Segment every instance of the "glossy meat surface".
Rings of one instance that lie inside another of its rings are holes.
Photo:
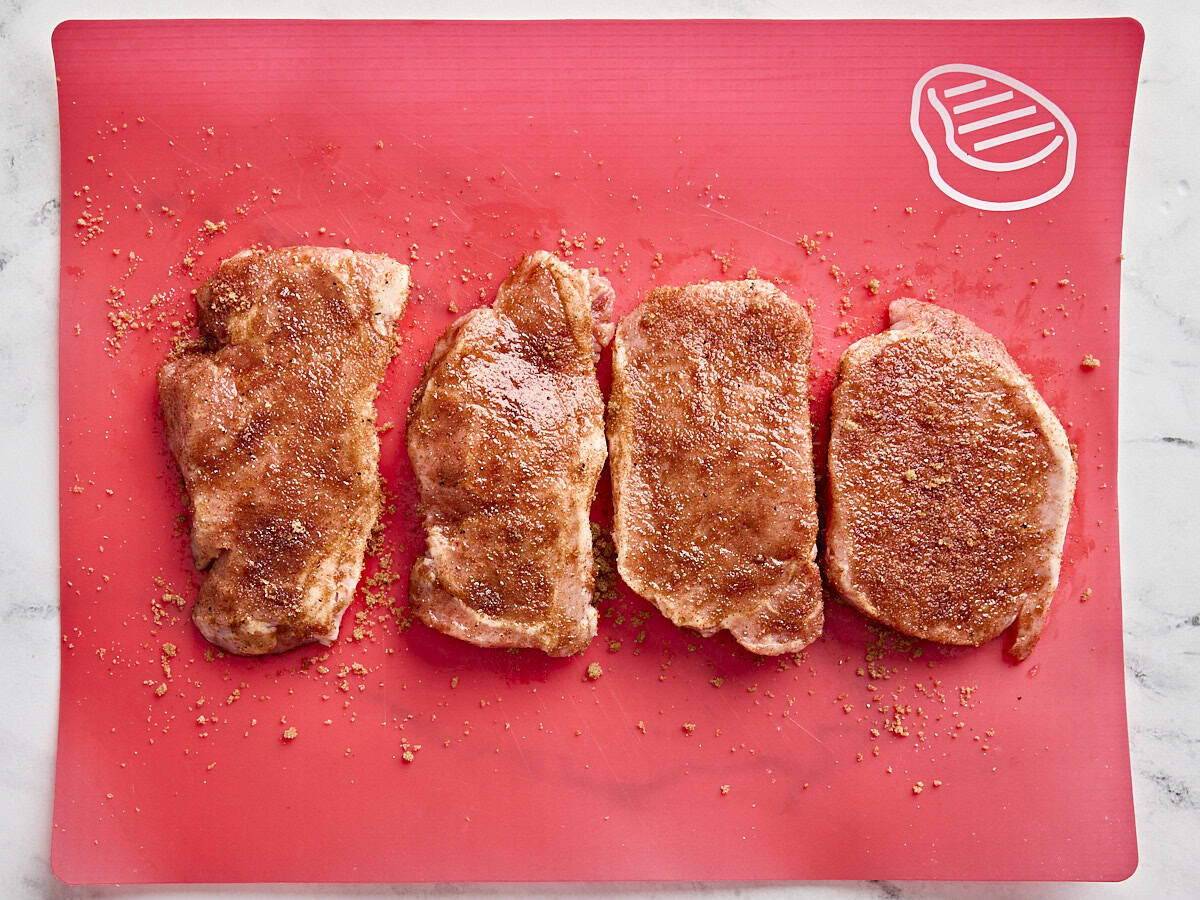
[[[225,261],[196,294],[203,346],[169,360],[160,368],[158,383],[168,442],[181,470],[191,500],[193,553],[198,567],[208,569],[192,618],[207,640],[233,653],[251,655],[280,652],[308,642],[332,643],[361,573],[367,539],[379,516],[381,500],[374,398],[394,349],[393,323],[402,315],[408,296],[408,269],[385,256],[318,247],[296,247],[270,251],[244,251]]]
[[[657,288],[621,322],[616,335],[608,426],[615,509],[614,532],[620,575],[632,589],[655,604],[671,621],[709,635],[726,628],[745,648],[762,655],[797,651],[819,637],[823,622],[821,583],[816,563],[817,518],[809,414],[809,362],[813,335],[807,313],[767,281],[743,281]]]
[[[594,577],[589,512],[606,455],[602,399],[594,368],[599,349],[611,338],[612,289],[604,278],[570,267],[549,253],[537,252],[524,257],[501,286],[493,306],[470,311],[451,326],[437,344],[410,409],[406,440],[419,489],[428,549],[413,565],[408,600],[421,620],[447,634],[485,647],[535,647],[555,657],[580,653],[597,633],[597,613],[592,604]]]
[[[1010,653],[1023,660],[1036,644],[1057,585],[1065,532],[1075,483],[1075,467],[1063,427],[999,341],[962,316],[929,303],[899,299],[889,309],[892,329],[853,344],[841,359],[832,402],[829,465],[832,503],[827,535],[827,577],[844,598],[870,616],[906,634],[950,644],[978,645],[995,637],[1016,620],[1018,629]]]

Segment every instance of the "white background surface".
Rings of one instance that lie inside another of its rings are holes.
[[[1133,133],[1123,247],[1126,258],[1122,283],[1120,489],[1127,683],[1133,775],[1141,865],[1133,877],[1120,885],[1010,885],[913,883],[582,885],[327,886],[68,888],[55,881],[48,863],[58,684],[58,626],[56,452],[56,336],[59,204],[57,112],[50,35],[55,23],[71,18],[250,16],[444,18],[638,17],[649,7],[633,0],[539,2],[530,0],[389,3],[379,0],[273,3],[262,0],[37,2],[0,0],[0,386],[4,405],[0,423],[0,579],[0,620],[5,638],[0,671],[0,898],[51,897],[365,896],[614,897],[857,897],[1200,897],[1200,501],[1200,208],[1200,10],[1189,0],[1131,3],[995,0],[986,3],[778,2],[763,0],[658,0],[650,9],[658,17],[865,18],[1135,16],[1147,30]]]

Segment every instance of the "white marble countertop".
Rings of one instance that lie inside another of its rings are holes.
[[[947,13],[994,17],[1135,16],[1146,28],[1146,43],[1133,132],[1125,223],[1122,307],[1120,481],[1127,687],[1140,868],[1127,882],[1115,885],[1023,885],[864,882],[811,885],[652,884],[581,886],[328,886],[69,888],[55,881],[48,864],[58,684],[56,433],[56,331],[59,206],[57,112],[50,34],[57,21],[72,18],[239,16],[461,18],[637,17],[646,7],[635,0],[482,3],[478,0],[414,0],[405,4],[371,0],[295,0],[285,5],[258,0],[158,3],[147,0],[95,0],[89,3],[0,1],[0,298],[0,381],[5,403],[0,448],[5,472],[0,522],[0,617],[8,639],[0,663],[4,686],[0,723],[0,897],[225,896],[539,896],[634,897],[683,895],[777,897],[805,893],[820,897],[1196,897],[1200,875],[1200,599],[1194,584],[1200,581],[1200,399],[1200,306],[1194,298],[1200,275],[1200,55],[1200,9],[1187,0],[998,0],[951,9],[936,0],[853,0],[839,4],[761,0],[663,0],[654,9],[662,17],[938,17]]]

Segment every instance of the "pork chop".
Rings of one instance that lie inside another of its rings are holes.
[[[657,288],[620,323],[615,341],[608,427],[615,513],[614,532],[620,575],[633,590],[653,603],[675,624],[695,629],[707,636],[725,628],[752,653],[771,655],[797,651],[819,637],[823,623],[821,583],[816,561],[817,520],[809,412],[809,361],[813,334],[807,313],[767,281],[746,281]]]
[[[864,613],[905,634],[949,644],[979,645],[997,636],[1016,620],[1018,629],[1010,653],[1023,660],[1036,646],[1057,582],[1077,470],[1062,425],[998,340],[958,313],[916,300],[897,300],[889,308],[891,329],[853,344],[842,357],[832,401],[829,470],[831,503],[827,534],[826,576],[842,596]]]
[[[313,641],[328,644],[335,640],[362,570],[365,547],[381,507],[374,397],[394,350],[393,323],[402,315],[410,289],[408,269],[385,256],[318,247],[294,247],[270,251],[246,250],[226,260],[196,294],[203,346],[167,361],[157,374],[168,442],[180,468],[191,500],[193,553],[198,568],[209,568],[193,612],[193,621],[209,641],[237,655],[276,653]]]
[[[493,306],[472,311],[452,324],[436,345],[410,409],[406,439],[420,494],[428,548],[411,569],[409,602],[419,618],[437,630],[484,647],[535,647],[554,657],[582,652],[597,632],[597,612],[592,605],[594,578],[589,510],[606,456],[602,399],[594,368],[600,347],[611,339],[612,288],[595,273],[574,269],[545,251],[525,256],[501,286]]]

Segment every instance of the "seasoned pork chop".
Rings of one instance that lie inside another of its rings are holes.
[[[827,533],[827,577],[845,599],[879,621],[910,635],[949,644],[978,645],[993,638],[1017,620],[1016,640],[1008,652],[1023,660],[1036,645],[1057,583],[1076,470],[1063,427],[999,341],[959,314],[917,300],[898,300],[890,305],[891,330],[855,342],[841,358],[833,397],[829,461],[831,507]]]
[[[600,347],[611,339],[612,290],[605,278],[569,267],[547,252],[526,255],[501,286],[493,306],[472,311],[454,323],[437,343],[409,411],[407,445],[417,478],[427,540],[427,552],[414,563],[410,580],[409,602],[422,621],[447,634],[485,647],[535,647],[555,657],[580,653],[597,633],[597,614],[592,604],[594,574],[589,512],[606,454],[602,400],[594,368]]]
[[[816,563],[817,521],[808,398],[812,329],[806,313],[767,281],[742,281],[655,289],[619,326],[615,342],[608,426],[615,510],[614,533],[620,574],[632,589],[655,604],[673,622],[708,635],[727,628],[745,648],[763,655],[797,651],[819,637],[823,622],[821,583]]]
[[[193,552],[198,568],[210,567],[193,611],[193,621],[209,641],[233,653],[251,655],[279,652],[309,642],[332,643],[361,573],[366,542],[379,514],[381,502],[374,397],[394,348],[393,324],[404,311],[409,289],[408,269],[385,256],[318,247],[296,247],[270,251],[244,251],[224,261],[196,295],[203,346],[168,361],[161,367],[157,380],[169,444],[179,464],[191,500]]]

